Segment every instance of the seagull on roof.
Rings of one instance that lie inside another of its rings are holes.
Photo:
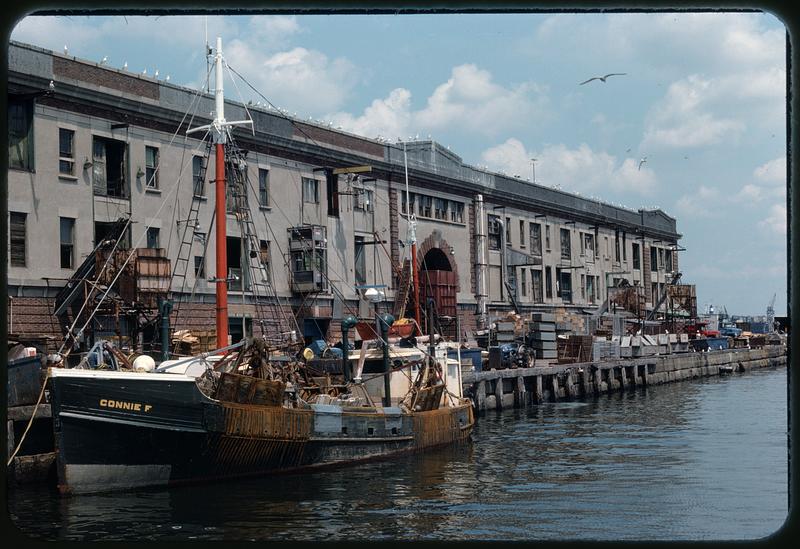
[[[124,69],[122,70],[127,70],[128,66],[128,65],[127,61],[125,61],[122,68]]]
[[[625,75],[628,73],[610,73],[603,76],[593,77],[585,81],[580,83],[579,85],[581,85],[585,84],[594,80],[599,80],[605,83],[607,78],[611,76],[618,75]]]
[[[101,65],[107,63],[108,59],[108,57],[106,56],[104,56],[100,63]]]
[[[647,158],[646,156],[641,159],[640,159],[637,170],[640,170],[642,164],[647,162]]]
[[[64,45],[64,55],[67,55],[68,53],[68,49],[67,45]]]
[[[49,84],[49,88],[50,90],[54,90],[55,88],[54,81],[52,80],[50,80]]]

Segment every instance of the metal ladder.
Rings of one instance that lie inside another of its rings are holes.
[[[199,210],[201,202],[195,192],[194,187],[198,179],[204,185],[213,141],[209,139],[197,179],[192,178],[192,200],[187,219],[178,221],[179,226],[182,222],[181,242],[173,268],[171,280],[171,288],[175,287],[176,280],[180,280],[180,288],[177,292],[183,299],[175,299],[174,294],[176,325],[180,302],[186,300],[184,293],[187,272],[190,264],[192,246],[199,217]]]
[[[258,323],[265,341],[272,347],[283,347],[291,342],[288,333],[293,330],[299,336],[299,328],[292,314],[287,314],[279,302],[270,271],[261,259],[261,244],[257,236],[248,201],[248,185],[246,165],[243,153],[236,147],[229,147],[227,161],[231,194],[233,205],[232,212],[235,216],[240,227],[241,237],[245,244],[246,256],[242,262],[243,277],[246,268],[250,284],[249,288],[254,303],[257,317],[254,321],[254,327]]]

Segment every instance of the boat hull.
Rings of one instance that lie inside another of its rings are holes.
[[[61,371],[50,378],[60,492],[84,493],[296,471],[349,464],[437,446],[468,441],[474,421],[472,406],[468,404],[409,414],[394,408],[366,412],[362,409],[313,404],[310,410],[219,402],[206,397],[191,378],[169,374],[134,374]]]

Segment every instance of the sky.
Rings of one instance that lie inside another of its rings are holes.
[[[776,315],[787,312],[786,93],[786,26],[769,13],[564,13],[514,14],[140,16],[27,16],[13,28],[10,38],[99,63],[106,56],[108,65],[153,76],[193,89],[205,84],[205,43],[221,35],[226,62],[275,105],[302,119],[314,118],[366,137],[432,138],[462,157],[465,163],[512,175],[547,185],[633,209],[658,207],[676,219],[682,250],[679,261],[684,283],[696,284],[699,311],[710,305],[734,315],[763,315],[774,294]],[[226,97],[244,102],[261,100],[242,82],[225,83]],[[588,79],[610,73],[622,74],[581,84]]]

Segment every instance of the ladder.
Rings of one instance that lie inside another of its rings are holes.
[[[180,298],[176,300],[173,292],[173,300],[175,304],[175,324],[177,324],[177,318],[180,309],[179,304],[189,299],[184,294],[187,273],[192,257],[191,253],[194,239],[199,219],[199,210],[201,202],[195,192],[195,186],[198,181],[204,186],[212,145],[212,140],[208,139],[206,149],[202,162],[200,172],[197,176],[192,178],[192,199],[187,219],[178,221],[181,241],[177,256],[173,268],[170,287],[175,289],[177,280],[180,285],[176,295]]]
[[[228,165],[229,181],[229,189],[232,207],[228,211],[234,214],[239,225],[245,252],[242,262],[242,277],[246,270],[249,281],[249,288],[242,287],[251,291],[257,318],[254,318],[254,334],[256,324],[259,326],[262,336],[271,348],[280,348],[292,343],[290,336],[292,329],[299,337],[300,331],[293,314],[289,313],[280,305],[273,281],[271,270],[268,266],[272,264],[271,259],[267,263],[263,261],[261,243],[258,238],[248,202],[248,184],[246,163],[242,152],[236,146],[229,146],[226,161]]]
[[[394,303],[393,316],[397,319],[404,317],[407,305],[411,284],[411,267],[409,259],[405,259],[398,278],[398,288],[396,294],[396,298]]]

